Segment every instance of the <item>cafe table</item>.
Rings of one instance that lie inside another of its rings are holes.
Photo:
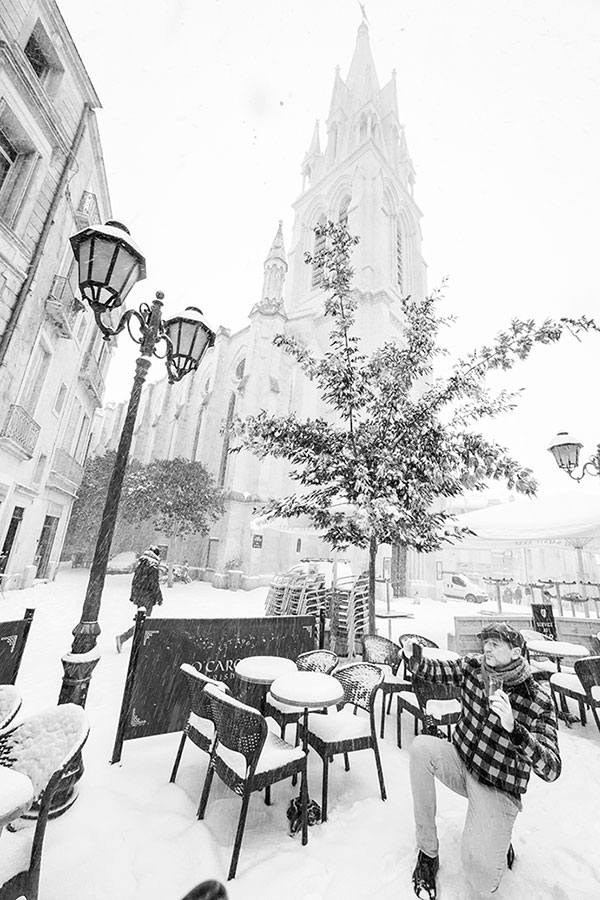
[[[307,732],[308,728],[308,714],[310,710],[318,710],[336,705],[344,700],[344,692],[341,682],[332,676],[317,672],[302,671],[280,676],[271,684],[270,692],[274,699],[293,707],[297,707],[299,712],[303,712],[303,751],[308,752]]]
[[[297,672],[297,666],[293,660],[283,657],[258,655],[244,658],[237,661],[234,668],[237,677],[244,682],[262,687],[260,710],[264,716],[267,689],[278,677]]]
[[[29,777],[7,766],[0,765],[0,834],[3,827],[16,819],[29,809],[33,801],[33,785]]]
[[[582,658],[589,655],[589,650],[586,646],[563,641],[559,641],[538,639],[533,639],[526,642],[528,650],[541,654],[556,661],[557,671],[561,672],[561,660],[565,658]],[[573,723],[579,721],[579,718],[570,712],[565,697],[561,693],[560,700],[561,708],[558,712],[558,716],[569,726]]]

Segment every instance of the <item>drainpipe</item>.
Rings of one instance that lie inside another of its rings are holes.
[[[22,314],[31,285],[37,273],[51,228],[68,179],[71,167],[82,141],[92,106],[87,101],[84,106],[70,150],[55,191],[38,240],[28,267],[28,273],[21,286],[5,330],[0,339],[0,366],[4,365],[5,358],[12,338]]]

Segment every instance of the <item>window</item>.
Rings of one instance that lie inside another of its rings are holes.
[[[396,273],[398,288],[402,294],[403,288],[404,277],[403,268],[403,238],[400,223],[398,221],[396,228]]]
[[[245,366],[245,359],[242,359],[238,364],[235,371],[235,378],[240,379],[244,376]]]
[[[347,224],[348,218],[348,211],[351,199],[350,195],[346,195],[342,201],[340,205],[339,215],[339,219],[340,223]]]
[[[43,82],[49,72],[51,67],[34,29],[24,49],[25,54],[39,80]]]
[[[23,393],[21,397],[20,405],[33,417],[47,374],[50,362],[51,355],[40,342],[34,351],[30,365],[25,379],[26,385]]]
[[[313,289],[318,288],[322,285],[324,272],[324,259],[317,259],[320,254],[323,253],[326,247],[326,235],[323,233],[317,233],[315,236],[313,256],[314,258],[312,272],[312,281],[311,286]],[[323,214],[318,221],[319,226],[325,225],[326,220]]]
[[[36,464],[32,480],[34,484],[39,484],[42,478],[45,467],[47,460],[47,455],[42,453],[39,457]]]
[[[18,152],[6,134],[0,128],[0,188],[4,185],[14,164],[15,164],[18,157]]]
[[[75,441],[75,437],[81,414],[82,408],[81,401],[76,396],[73,401],[69,417],[62,441],[62,447],[68,454],[72,455],[73,446]]]
[[[84,414],[80,424],[78,436],[73,455],[78,462],[83,462],[84,449],[88,432],[90,421],[89,415]]]
[[[61,383],[56,400],[54,407],[54,411],[58,416],[62,411],[67,393],[67,388],[65,384]]]

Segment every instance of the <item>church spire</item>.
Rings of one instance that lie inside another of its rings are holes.
[[[355,49],[346,80],[347,89],[352,98],[354,110],[359,109],[369,101],[376,102],[379,94],[380,89],[370,45],[368,27],[364,18],[359,27]]]
[[[288,269],[283,237],[283,221],[280,220],[276,234],[264,264],[264,274],[261,304],[267,303],[273,305],[281,305],[283,298],[283,284]]]

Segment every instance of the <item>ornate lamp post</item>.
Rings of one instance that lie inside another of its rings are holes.
[[[100,631],[98,617],[111,545],[116,522],[121,492],[143,385],[153,356],[165,359],[169,382],[176,382],[197,368],[207,348],[213,345],[215,334],[202,319],[202,313],[194,307],[188,307],[190,314],[163,321],[161,313],[163,294],[159,292],[150,306],[144,303],[137,309],[126,310],[115,327],[106,322],[107,315],[121,306],[134,284],[145,277],[145,260],[132,240],[126,227],[116,221],[108,221],[105,226],[87,228],[72,237],[71,244],[79,269],[79,283],[83,299],[89,303],[97,325],[107,341],[127,328],[132,339],[141,347],[126,415],[121,434],[114,466],[109,485],[80,621],[73,631],[74,638],[71,650],[62,660],[64,673],[59,703],[74,702],[84,707],[93,670],[99,659],[96,643]],[[139,335],[134,334],[131,329],[132,320],[138,325]],[[156,352],[159,344],[163,353]]]
[[[549,445],[548,449],[552,454],[559,468],[566,472],[574,481],[580,482],[586,474],[594,476],[600,476],[600,443],[596,449],[596,453],[584,464],[580,475],[575,475],[575,470],[579,466],[580,452],[583,446],[578,440],[573,438],[566,432],[559,432]]]

